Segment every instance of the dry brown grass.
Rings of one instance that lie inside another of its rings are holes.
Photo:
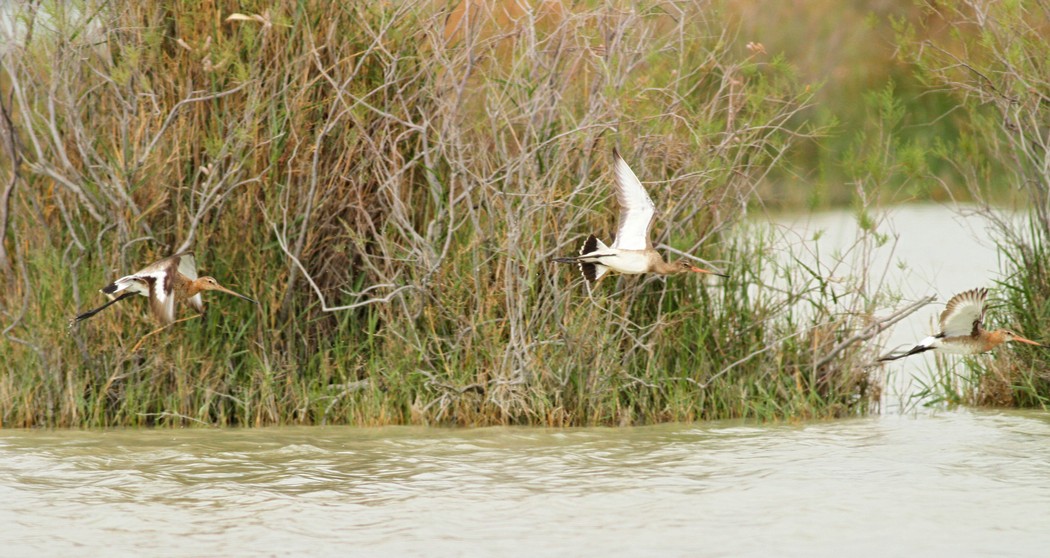
[[[0,91],[16,137],[9,222],[4,232],[3,359],[9,373],[0,379],[0,411],[7,425],[206,423],[230,424],[439,422],[454,423],[612,424],[736,416],[824,416],[865,411],[871,403],[867,372],[852,366],[867,354],[861,343],[813,366],[868,322],[874,298],[862,290],[845,312],[798,273],[788,289],[758,289],[773,258],[763,238],[741,240],[729,233],[756,201],[754,188],[810,130],[795,118],[813,94],[757,52],[738,54],[717,4],[701,2],[631,6],[603,2],[560,9],[469,10],[424,2],[330,4],[286,0],[265,6],[230,2],[196,4],[119,2],[16,6],[27,23],[12,34],[0,68]],[[725,284],[651,278],[610,280],[589,297],[573,273],[550,264],[550,257],[574,252],[583,233],[611,231],[609,150],[617,144],[663,209],[654,228],[660,249],[703,255],[734,274]],[[153,259],[192,246],[206,272],[261,301],[260,308],[212,298],[209,316],[150,338],[141,354],[131,351],[146,325],[137,304],[125,303],[66,335],[67,317],[97,301],[96,286]],[[824,310],[801,320],[790,310],[801,301]],[[824,376],[803,382],[799,370]]]

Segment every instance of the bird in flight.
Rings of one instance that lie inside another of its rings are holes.
[[[932,350],[947,353],[971,355],[986,352],[1002,344],[1015,341],[1037,346],[1044,346],[1039,343],[1023,337],[1007,329],[1000,329],[992,331],[984,329],[983,324],[986,307],[987,289],[981,288],[958,293],[949,300],[939,319],[941,331],[936,335],[925,338],[908,351],[897,355],[887,355],[877,360],[881,362],[890,361]]]
[[[683,273],[703,273],[729,277],[724,274],[696,267],[689,261],[684,259],[668,263],[653,247],[650,237],[650,230],[656,214],[655,206],[642,184],[614,147],[613,153],[616,197],[620,210],[618,229],[611,247],[605,244],[593,234],[589,235],[577,256],[554,258],[555,263],[577,263],[588,284],[593,285],[609,271],[631,275],[649,273],[668,275]]]
[[[248,297],[221,286],[214,278],[207,276],[198,278],[195,260],[192,252],[183,252],[158,261],[132,274],[120,278],[99,290],[111,300],[105,305],[77,316],[72,320],[71,325],[91,317],[113,304],[137,294],[148,298],[153,315],[164,326],[172,324],[175,320],[177,302],[186,302],[201,314],[205,311],[200,293],[204,291],[218,291],[233,295],[253,303],[258,302]]]

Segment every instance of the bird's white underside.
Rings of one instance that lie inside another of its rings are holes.
[[[629,252],[612,249],[610,250],[600,250],[580,257],[580,261],[599,264],[619,273],[624,274],[641,274],[647,272],[649,268],[649,260],[647,255],[641,252]]]

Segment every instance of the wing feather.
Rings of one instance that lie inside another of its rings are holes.
[[[167,274],[154,274],[143,276],[150,286],[150,303],[151,311],[159,322],[163,325],[168,325],[174,322],[175,317],[174,294],[168,286]]]
[[[187,303],[195,310],[202,315],[204,312],[204,308],[202,298],[199,293],[187,299]]]
[[[172,257],[175,258],[179,258],[177,264],[177,269],[179,273],[192,280],[198,278],[197,268],[194,256],[192,252],[185,252]]]
[[[119,278],[99,291],[104,294],[111,300],[117,299],[117,294],[126,290],[137,293],[143,296],[149,296],[149,287],[143,283],[141,278],[132,275]]]
[[[657,209],[642,184],[618,152],[614,148],[614,172],[616,179],[616,196],[620,209],[618,229],[612,248],[626,250],[643,250],[652,248],[649,232]]]
[[[194,257],[192,252],[187,251],[176,254],[152,263],[136,272],[134,275],[149,275],[170,269],[176,269],[181,273],[189,277],[188,272],[193,274],[191,278],[196,278],[196,266]]]
[[[151,311],[163,326],[172,323],[175,318],[174,273],[178,273],[192,280],[198,278],[194,254],[190,252],[183,252],[154,262],[131,275],[120,278],[101,290],[112,299],[117,292],[131,290],[149,298]],[[199,293],[187,301],[199,312],[203,312],[203,304]]]
[[[941,332],[947,337],[964,336],[976,336],[983,324],[986,306],[987,289],[981,288],[967,291],[957,294],[950,299],[940,317]]]

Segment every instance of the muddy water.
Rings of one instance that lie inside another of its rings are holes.
[[[973,555],[1046,556],[1050,539],[1050,415],[1039,412],[940,411],[905,405],[887,407],[882,417],[795,425],[720,423],[616,429],[537,429],[309,428],[244,430],[66,431],[0,431],[0,556],[44,555],[167,556],[508,556]],[[996,265],[994,250],[965,240],[975,226],[940,208],[901,208],[892,225],[901,238],[894,256],[910,266],[900,277],[909,296],[940,295],[991,283]],[[940,306],[931,306],[900,326],[890,343],[904,342],[925,334]],[[852,224],[847,216],[829,215],[810,222],[828,230],[825,243],[846,237]],[[922,374],[927,364],[921,356],[894,369],[902,379]]]
[[[955,412],[916,418],[899,416],[799,425],[710,424],[557,431],[533,429],[442,430],[414,428],[363,429],[347,428],[86,432],[7,432],[0,434],[0,536],[7,555],[155,555],[580,556],[887,555],[995,554],[1045,556],[1050,538],[1050,421],[1044,414]]]

